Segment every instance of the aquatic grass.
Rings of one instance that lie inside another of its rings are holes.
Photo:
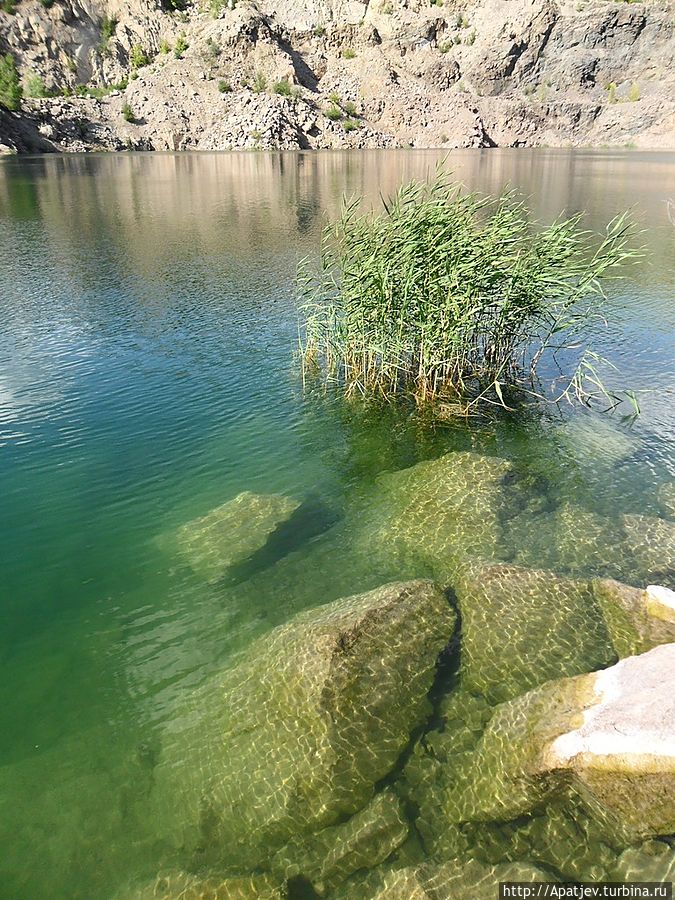
[[[464,191],[441,171],[431,183],[410,182],[377,212],[361,212],[359,199],[344,203],[340,219],[325,230],[319,267],[301,263],[298,278],[302,317],[300,344],[303,375],[315,372],[343,386],[347,393],[377,394],[389,399],[398,394],[412,395],[419,402],[450,396],[460,400],[465,411],[482,402],[511,406],[518,391],[544,397],[538,376],[544,359],[547,365],[573,350],[577,367],[556,382],[555,399],[575,399],[587,404],[600,395],[614,403],[618,399],[606,390],[598,373],[600,360],[583,342],[602,315],[604,296],[601,280],[618,274],[618,267],[639,254],[628,248],[630,226],[625,215],[612,220],[599,240],[581,227],[581,213],[540,228],[531,222],[525,203],[511,190],[496,198]]]

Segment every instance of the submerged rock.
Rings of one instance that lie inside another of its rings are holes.
[[[389,857],[392,852],[404,842],[408,834],[408,826],[400,801],[391,790],[385,790],[376,796],[367,807],[353,816],[344,824],[329,827],[308,838],[298,838],[276,854],[273,868],[280,871],[284,878],[302,878],[305,882],[309,882],[318,894],[323,895],[358,870],[373,868]]]
[[[650,840],[636,847],[630,847],[621,854],[611,875],[611,880],[626,882],[630,881],[671,882],[675,879],[675,849],[664,842],[656,840]]]
[[[549,567],[574,577],[602,574],[614,577],[626,577],[631,570],[624,542],[624,535],[620,524],[609,518],[569,502],[564,502],[553,510],[536,515],[526,510],[508,522],[506,526],[507,538],[513,550],[513,562],[523,566]]]
[[[407,469],[383,475],[377,479],[378,490],[363,526],[369,546],[394,556],[405,566],[416,565],[443,584],[450,583],[458,571],[472,559],[493,561],[503,558],[500,549],[500,516],[508,502],[505,490],[505,477],[512,472],[511,464],[505,460],[466,452],[454,452],[437,459],[421,462]]]
[[[273,532],[297,510],[300,504],[297,500],[279,494],[261,495],[246,491],[205,515],[186,524],[178,530],[177,539],[180,551],[192,568],[210,582],[216,581],[225,575],[227,570],[238,564],[242,563],[264,547]]]
[[[623,515],[622,521],[628,547],[636,561],[638,577],[642,581],[656,581],[664,583],[675,588],[675,523],[660,518],[640,515]]]
[[[658,645],[675,641],[675,592],[664,587],[651,585],[644,590],[631,587],[612,580],[595,580],[594,585],[594,592],[602,609],[615,650],[620,657],[627,657],[645,652]]]
[[[663,515],[667,518],[675,520],[675,481],[661,485],[658,493],[658,499]]]
[[[503,702],[526,692],[551,679],[585,673],[612,663],[616,657],[603,619],[589,584],[559,577],[552,573],[503,565],[473,567],[457,580],[455,587],[462,618],[461,678],[464,689],[485,695],[492,704]]]
[[[443,863],[431,863],[394,869],[384,873],[376,880],[372,876],[352,886],[350,890],[340,893],[339,900],[468,900],[494,900],[498,893],[500,881],[537,882],[556,881],[552,876],[533,865],[521,863],[507,863],[491,866],[472,860]]]
[[[614,828],[635,837],[671,834],[675,828],[675,697],[672,688],[675,678],[675,644],[665,644],[639,656],[628,658],[601,672],[552,682],[498,707],[445,810],[449,821],[505,821],[529,812],[552,797],[562,797],[568,788],[579,795],[591,813],[606,820],[609,832]]]
[[[176,872],[171,874],[161,875],[153,882],[134,891],[127,896],[136,900],[208,900],[263,900],[282,900],[286,895],[283,885],[266,875],[247,877],[222,878],[215,876],[201,877],[181,872]]]
[[[434,678],[437,657],[452,635],[455,617],[443,593],[428,581],[389,585],[300,614],[252,644],[237,666],[219,675],[195,691],[163,737],[163,751],[154,773],[153,801],[158,821],[166,823],[171,841],[187,850],[200,848],[201,858],[230,867],[251,867],[269,862],[271,854],[296,836],[310,834],[362,809],[372,799],[375,783],[388,774],[409,741],[411,732],[430,714],[427,694]]]

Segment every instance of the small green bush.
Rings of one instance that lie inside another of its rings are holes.
[[[0,10],[8,14],[14,14],[17,0],[0,0]]]
[[[342,52],[342,57],[345,59],[350,60],[355,58],[357,54],[352,48],[345,48]]]
[[[464,41],[465,45],[473,45],[475,41],[476,37],[476,31],[472,30],[466,37]]]
[[[287,79],[283,79],[273,84],[273,89],[274,93],[284,96],[288,97],[292,95],[292,87]]]
[[[218,85],[218,91],[222,93],[228,93],[232,91],[232,88],[230,82],[225,80],[219,80]]]
[[[108,17],[106,14],[101,21],[100,30],[100,41],[102,46],[106,46],[108,42],[115,32],[118,24],[118,21],[116,17]]]
[[[188,49],[189,45],[187,41],[185,33],[181,32],[176,42],[174,49],[174,55],[176,59],[181,59],[186,50]]]
[[[606,87],[608,95],[608,103],[612,104],[617,102],[617,86],[615,82],[610,82]]]
[[[43,79],[37,74],[31,74],[26,77],[24,87],[24,94],[29,97],[36,98],[44,98],[50,95],[47,90]]]
[[[251,87],[252,91],[256,93],[262,93],[266,90],[267,86],[267,80],[265,75],[260,71],[256,71]]]
[[[313,30],[313,35],[316,37],[321,37],[326,34],[326,30],[325,26],[321,25],[316,25]]]
[[[14,111],[19,109],[23,93],[16,65],[11,54],[7,53],[6,55],[0,57],[0,105],[9,110]]]
[[[639,87],[637,83],[633,82],[629,90],[628,95],[628,102],[637,102],[640,98],[640,91]]]
[[[159,49],[159,53],[163,55],[169,54],[171,50],[171,46],[167,39],[163,38],[160,42]]]
[[[343,113],[341,109],[335,104],[331,104],[327,110],[325,111],[325,115],[332,121],[338,121],[343,117]]]
[[[350,132],[355,130],[360,127],[359,123],[353,119],[349,118],[343,122],[343,128],[345,132]]]
[[[122,107],[122,115],[125,121],[131,123],[135,123],[135,115],[133,110],[129,103],[125,102]]]
[[[356,106],[352,101],[348,101],[343,104],[343,109],[346,115],[353,118],[359,116],[357,111]]]
[[[130,54],[130,64],[132,68],[136,70],[148,65],[150,61],[150,59],[147,53],[141,45],[136,44],[131,47]]]

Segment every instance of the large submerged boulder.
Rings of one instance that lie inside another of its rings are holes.
[[[630,657],[603,671],[549,683],[498,707],[448,802],[446,814],[450,822],[505,821],[526,813],[568,789],[577,794],[594,814],[605,819],[608,827],[635,838],[672,834],[675,824],[675,644],[665,644],[639,656]]]
[[[589,583],[559,577],[550,572],[525,569],[507,565],[471,566],[454,583],[462,619],[461,677],[464,689],[482,694],[494,704],[503,702],[526,692],[551,679],[580,674],[611,664],[616,657],[601,613]]]
[[[277,853],[274,859],[274,869],[286,879],[300,878],[322,896],[337,886],[353,873],[362,870],[374,868],[388,858],[408,837],[408,825],[401,802],[391,789],[386,789],[377,795],[370,804],[343,824],[328,827],[311,836],[297,838]]]
[[[229,569],[244,562],[265,546],[271,536],[281,524],[290,518],[300,505],[296,499],[277,494],[262,495],[244,491],[233,499],[217,507],[204,516],[196,519],[180,527],[176,536],[179,551],[194,570],[210,582],[215,582],[224,576]]]
[[[398,868],[375,874],[349,886],[338,894],[338,900],[469,900],[493,900],[498,895],[500,882],[510,881],[535,883],[556,881],[554,877],[535,866],[523,863],[506,863],[490,866],[475,860],[458,860],[444,863],[432,862]]]
[[[640,580],[660,582],[675,589],[675,523],[661,518],[642,515],[625,515],[621,517],[626,538],[626,546],[635,558],[637,575]]]
[[[473,559],[492,561],[503,559],[500,543],[500,518],[509,501],[506,489],[512,472],[512,465],[506,460],[467,452],[454,452],[439,458],[418,463],[410,468],[382,475],[377,480],[377,487],[369,512],[361,523],[369,546],[395,556],[403,566],[417,566],[445,585],[449,584],[461,568]]]
[[[154,881],[121,895],[126,900],[171,900],[261,900],[283,900],[287,895],[283,884],[266,875],[223,878],[216,876],[199,876],[179,871],[171,873],[159,875]]]
[[[661,644],[675,642],[675,592],[662,586],[650,585],[644,590],[631,587],[609,579],[599,579],[594,582],[594,592],[602,609],[615,650],[620,657],[636,655],[647,651]]]
[[[269,863],[271,855],[298,835],[306,835],[343,820],[362,809],[373,797],[375,784],[392,770],[412,733],[430,713],[427,695],[433,681],[438,657],[453,633],[455,616],[444,594],[430,581],[392,584],[300,614],[252,644],[238,664],[194,691],[165,734],[152,796],[157,819],[166,826],[166,837],[185,850],[200,848],[200,859],[237,870]]]

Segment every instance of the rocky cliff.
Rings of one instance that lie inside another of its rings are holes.
[[[0,104],[0,147],[10,151],[142,149],[161,150],[255,148],[564,146],[631,145],[648,148],[675,146],[675,3],[671,0],[649,3],[593,0],[287,0],[0,0]],[[16,73],[24,98],[8,100],[5,86]]]

